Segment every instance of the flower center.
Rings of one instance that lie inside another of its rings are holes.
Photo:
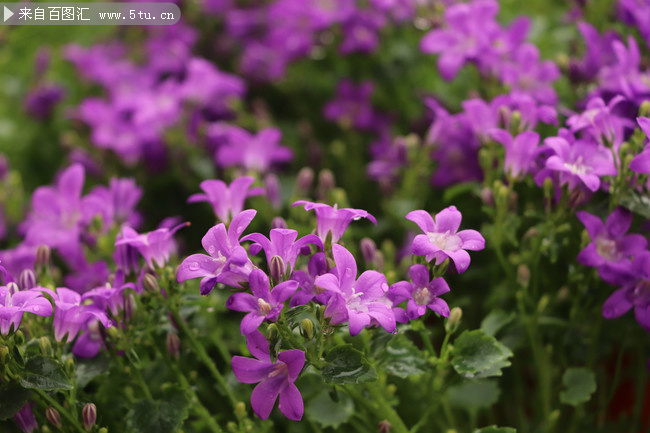
[[[271,310],[271,305],[264,300],[260,298],[258,298],[258,304],[260,312],[265,316],[269,314]]]
[[[443,233],[429,232],[427,235],[431,243],[438,247],[440,250],[455,251],[459,249],[462,243],[461,239],[457,235],[453,234],[452,235],[449,230]]]
[[[269,378],[275,377],[281,375],[288,376],[288,369],[287,365],[283,362],[279,362],[271,368],[271,370],[268,375]]]
[[[587,167],[584,165],[582,156],[580,156],[574,161],[576,162],[572,163],[565,162],[564,165],[567,169],[568,168],[571,173],[577,175],[583,175],[587,173]]]
[[[414,292],[413,297],[413,298],[418,305],[428,305],[432,297],[430,292],[427,287],[422,287],[424,288],[419,288]]]
[[[603,238],[596,238],[596,249],[598,254],[602,257],[608,260],[613,261],[618,259],[619,255],[616,247],[616,243],[614,240]]]

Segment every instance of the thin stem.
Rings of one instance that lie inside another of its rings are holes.
[[[372,383],[368,383],[366,387],[368,389],[370,396],[373,401],[373,409],[375,409],[375,413],[381,418],[386,418],[391,425],[391,432],[398,433],[408,433],[409,431],[399,415],[397,413],[384,397],[384,391],[377,382]]]
[[[69,412],[54,399],[48,395],[45,391],[39,389],[35,389],[38,395],[51,406],[57,410],[63,417],[67,419],[74,428],[76,430],[82,433],[86,432],[81,425],[78,420],[71,416]]]

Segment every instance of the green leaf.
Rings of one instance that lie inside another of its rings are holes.
[[[385,371],[398,377],[403,378],[424,373],[426,370],[427,362],[423,355],[411,341],[404,338],[395,338],[386,346],[381,357],[382,366]]]
[[[501,376],[501,369],[511,365],[507,358],[514,356],[511,350],[491,336],[487,335],[481,330],[475,330],[473,331],[465,331],[455,340],[452,355],[452,365],[459,375],[468,378],[482,378],[494,376]]]
[[[339,393],[338,403],[332,399],[328,390],[324,389],[308,403],[306,410],[307,416],[313,421],[318,422],[323,428],[332,427],[336,429],[342,424],[348,421],[354,413],[354,402],[346,393]]]
[[[328,364],[320,371],[325,382],[335,384],[355,384],[377,380],[377,374],[374,368],[367,361],[363,353],[357,350],[350,344],[336,346],[326,354],[325,360]]]
[[[469,381],[450,387],[447,391],[447,397],[450,404],[456,407],[463,408],[470,412],[474,412],[480,409],[488,408],[497,402],[500,394],[500,390],[498,384],[493,380],[477,380],[475,381]]]
[[[20,374],[19,381],[24,388],[45,390],[69,390],[73,388],[71,381],[67,376],[61,364],[53,359],[41,356],[37,356],[29,359],[26,363],[23,372]]]
[[[496,425],[492,425],[492,426],[485,427],[478,429],[475,430],[474,433],[516,433],[516,429],[509,427],[497,427]]]
[[[562,380],[562,382],[566,389],[560,393],[560,402],[574,406],[589,401],[597,386],[594,373],[588,369],[584,368],[570,368],[565,371]]]
[[[83,388],[96,377],[108,373],[110,366],[110,359],[104,355],[99,355],[94,358],[83,360],[78,362],[75,374],[75,382],[79,387]]]
[[[489,315],[485,317],[481,323],[480,329],[487,335],[494,336],[504,327],[510,323],[515,317],[515,312],[508,314],[501,310],[493,310]]]
[[[5,420],[14,416],[28,400],[31,394],[30,390],[20,387],[17,383],[13,382],[1,387],[0,388],[0,420]]]
[[[186,391],[179,387],[172,387],[167,389],[163,398],[159,400],[144,399],[135,403],[127,415],[126,420],[129,431],[136,433],[173,433],[178,431],[187,417],[190,403],[190,399]]]
[[[633,212],[646,218],[650,218],[650,197],[634,191],[621,198],[619,203]]]

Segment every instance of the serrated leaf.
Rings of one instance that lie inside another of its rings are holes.
[[[187,417],[190,403],[190,399],[185,391],[179,387],[173,387],[166,390],[164,398],[159,400],[144,399],[135,403],[127,415],[127,424],[129,431],[136,433],[173,433],[178,431]]]
[[[487,380],[483,381],[479,380],[477,381],[469,381],[450,387],[447,391],[447,397],[450,404],[456,407],[463,408],[470,412],[474,412],[480,409],[488,408],[497,402],[500,394],[500,390],[498,384],[493,380]]]
[[[516,433],[516,429],[509,427],[498,427],[495,425],[491,426],[485,427],[478,429],[475,430],[474,433]]]
[[[377,380],[377,374],[374,368],[367,361],[363,353],[359,351],[349,344],[336,346],[326,354],[325,361],[328,363],[322,368],[321,373],[325,382],[335,384],[355,384]]]
[[[395,338],[385,348],[381,357],[383,369],[387,372],[401,378],[405,378],[414,375],[422,374],[426,371],[427,363],[426,359],[412,342],[404,338]]]
[[[570,368],[565,371],[562,380],[562,382],[566,389],[560,393],[560,402],[574,406],[589,401],[597,386],[594,373],[586,368]]]
[[[338,393],[338,401],[334,401],[330,396],[329,390],[323,390],[308,403],[306,410],[307,416],[313,421],[318,422],[323,428],[332,427],[336,429],[342,424],[348,421],[354,413],[355,406],[353,401],[346,393]]]
[[[5,420],[14,416],[23,406],[28,400],[32,391],[24,388],[14,382],[0,388],[0,420]]]
[[[20,383],[24,388],[46,390],[69,390],[73,387],[71,381],[67,376],[61,364],[53,359],[41,356],[37,356],[27,360],[25,367],[19,378]]]
[[[495,336],[500,330],[511,322],[515,317],[515,312],[508,314],[501,310],[494,310],[483,319],[481,323],[480,329],[483,330],[486,335]]]
[[[455,340],[452,355],[452,365],[459,375],[468,378],[484,378],[494,376],[501,376],[501,369],[510,366],[511,364],[508,358],[514,355],[510,349],[498,341],[493,337],[485,334],[482,330],[476,330],[472,331],[465,331]]]
[[[110,359],[104,355],[99,355],[94,358],[79,361],[75,373],[75,382],[79,387],[83,388],[95,378],[108,372],[110,367]]]

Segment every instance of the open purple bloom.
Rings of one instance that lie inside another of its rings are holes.
[[[634,129],[635,125],[633,121],[625,117],[621,110],[625,106],[626,99],[620,95],[611,99],[606,105],[602,98],[593,98],[589,100],[585,109],[582,113],[574,114],[567,119],[566,123],[570,128],[572,132],[584,131],[587,135],[592,137],[598,143],[605,146],[613,146],[617,151],[624,139],[626,129]]]
[[[294,307],[300,305],[306,305],[313,299],[322,304],[326,304],[329,297],[330,293],[318,288],[315,284],[316,278],[327,273],[328,269],[327,258],[324,252],[316,252],[310,259],[307,268],[307,272],[300,270],[293,271],[292,279],[298,282],[299,288],[292,297],[290,303],[290,307]]]
[[[645,174],[650,174],[650,146],[646,140],[646,144],[644,150],[639,154],[634,157],[630,163],[630,170],[638,173]],[[637,121],[640,127],[645,134],[647,138],[650,138],[650,118],[638,117]]]
[[[240,140],[229,140],[218,148],[215,157],[218,165],[225,167],[237,166],[245,170],[253,170],[259,172],[266,172],[275,164],[281,164],[289,162],[293,157],[293,152],[287,147],[280,145],[281,133],[277,128],[266,128],[253,135],[242,129],[231,125],[230,128],[236,130]]]
[[[79,335],[74,344],[72,351],[75,356],[86,358],[94,358],[104,346],[104,341],[99,327],[100,325],[100,321],[95,319],[87,322],[81,330]]]
[[[388,332],[393,332],[396,327],[395,317],[390,306],[382,300],[389,289],[385,276],[377,271],[366,271],[357,278],[357,267],[355,259],[349,251],[336,243],[332,247],[336,268],[330,273],[318,276],[313,284],[332,293],[329,304],[325,311],[325,317],[331,317],[331,324],[349,323],[349,331],[351,336],[355,336],[364,328],[370,326],[374,320]]]
[[[540,137],[536,132],[528,131],[523,132],[514,138],[506,130],[494,130],[491,134],[492,138],[503,145],[505,149],[505,160],[504,164],[506,173],[513,178],[520,179],[524,177],[529,173],[538,154]]]
[[[148,233],[139,234],[131,228],[126,226],[122,228],[122,237],[114,243],[116,246],[125,245],[129,245],[137,249],[143,257],[150,268],[154,270],[154,261],[159,267],[163,267],[168,262],[170,254],[175,247],[173,236],[178,230],[188,225],[188,223],[182,223],[170,228],[163,227]]]
[[[316,246],[322,250],[324,247],[322,242],[318,236],[311,234],[298,239],[298,232],[290,229],[272,229],[270,232],[270,239],[259,233],[254,233],[246,236],[240,240],[256,242],[250,246],[249,252],[255,256],[260,250],[264,249],[269,266],[271,266],[271,260],[275,255],[281,258],[285,268],[281,273],[283,274],[288,271],[293,270],[298,256],[303,248],[311,244]]]
[[[24,313],[27,312],[41,316],[51,316],[53,311],[51,303],[47,299],[43,297],[41,292],[35,289],[20,291],[17,285],[11,283],[6,286],[0,286],[0,333],[3,335],[8,335],[13,326],[13,331],[18,330]]]
[[[647,241],[644,236],[637,234],[626,235],[631,225],[633,217],[632,213],[621,207],[617,207],[608,217],[605,224],[597,217],[584,211],[578,212],[577,216],[585,227],[591,239],[590,243],[578,254],[578,261],[585,266],[599,267],[607,263],[620,263],[646,250],[647,246]]]
[[[82,327],[92,320],[98,320],[106,328],[110,328],[112,324],[106,313],[95,305],[83,303],[80,294],[66,288],[57,288],[56,292],[49,289],[45,289],[41,288],[40,290],[50,295],[54,301],[55,307],[53,323],[54,333],[56,341],[63,341],[65,338],[67,342],[74,340]]]
[[[427,261],[435,260],[435,265],[440,265],[448,258],[452,260],[459,274],[464,272],[470,264],[470,257],[466,250],[476,251],[484,249],[485,241],[482,235],[475,230],[466,230],[458,231],[462,218],[461,212],[457,210],[455,206],[450,206],[436,214],[435,219],[427,212],[423,210],[415,210],[406,215],[406,219],[416,223],[424,233],[416,236],[412,244],[412,250],[413,254],[426,257]]]
[[[379,43],[379,31],[385,24],[385,19],[384,14],[372,10],[358,9],[355,13],[350,15],[342,24],[342,28],[344,37],[339,49],[342,54],[348,54],[357,52],[364,53],[371,53],[376,49]]]
[[[97,215],[101,215],[104,226],[106,231],[114,224],[118,226],[125,223],[132,227],[136,227],[140,224],[141,218],[139,214],[134,210],[142,195],[142,189],[138,187],[133,179],[125,178],[111,178],[110,182],[108,187],[102,186],[95,187],[90,193],[83,198],[84,211],[84,219],[86,223],[90,223],[90,220]]]
[[[548,172],[558,172],[560,185],[567,184],[571,191],[583,183],[592,192],[598,191],[601,183],[600,176],[615,176],[617,172],[611,151],[603,146],[591,141],[577,140],[571,143],[567,141],[572,139],[571,134],[563,133],[560,129],[560,135],[556,137],[550,137],[545,140],[545,146],[555,153],[546,160],[545,169],[535,178],[540,186]]]
[[[181,282],[196,278],[202,278],[200,286],[202,296],[210,293],[218,282],[234,287],[240,287],[239,283],[246,281],[253,267],[246,251],[239,243],[239,239],[258,211],[250,209],[242,212],[235,216],[227,230],[223,222],[210,228],[202,240],[202,246],[209,255],[201,254],[194,254],[186,258],[180,265],[177,276],[177,281]]]
[[[412,265],[409,271],[411,282],[407,281],[401,281],[391,285],[389,290],[393,301],[396,305],[408,300],[407,307],[407,316],[409,320],[414,320],[424,315],[427,308],[439,314],[444,317],[448,317],[450,312],[449,308],[446,302],[438,297],[450,291],[448,284],[441,276],[429,281],[429,269],[423,265]]]
[[[338,83],[336,91],[336,97],[325,105],[323,112],[324,117],[328,120],[336,122],[345,127],[353,127],[360,130],[367,131],[371,130],[376,126],[377,114],[372,106],[371,99],[374,89],[373,83],[369,81],[365,81],[357,85],[349,80],[343,80]]]
[[[43,85],[37,87],[29,92],[24,103],[25,111],[31,116],[37,120],[44,120],[50,117],[55,107],[65,96],[65,92],[62,87],[55,85]]]
[[[295,292],[298,286],[298,282],[292,280],[281,283],[277,285],[271,290],[268,278],[264,272],[259,269],[254,269],[250,274],[249,281],[252,294],[246,293],[236,293],[230,296],[226,303],[226,307],[234,311],[247,312],[242,320],[240,328],[242,334],[247,335],[257,330],[261,323],[265,320],[273,322],[277,320],[286,300]]]
[[[501,74],[501,79],[505,84],[509,85],[513,93],[521,93],[528,94],[541,103],[554,106],[557,102],[557,96],[551,84],[560,77],[560,72],[558,67],[550,60],[540,61],[539,51],[535,45],[527,43],[520,46],[513,54],[513,63],[506,62],[502,67]]]
[[[122,271],[118,270],[115,275],[114,280],[112,285],[107,284],[106,286],[98,287],[87,292],[82,295],[82,301],[88,300],[92,300],[93,305],[103,311],[109,311],[113,316],[117,316],[120,311],[124,309],[126,300],[123,292],[127,289],[136,290],[135,284],[131,283],[125,283],[124,273]]]
[[[234,356],[232,360],[233,373],[238,380],[243,383],[260,383],[255,388],[251,396],[251,404],[254,411],[261,419],[267,419],[278,397],[280,398],[279,409],[288,419],[298,421],[303,417],[304,407],[302,397],[294,383],[297,379],[305,363],[305,353],[299,350],[287,350],[279,353],[277,362],[273,363],[270,358],[269,351],[269,344],[261,332],[257,331],[247,336],[247,347],[255,359],[238,356]]]
[[[236,179],[229,185],[220,180],[206,180],[201,182],[200,186],[204,193],[195,194],[189,197],[188,202],[192,203],[205,201],[209,202],[220,221],[227,223],[244,209],[244,203],[247,197],[259,195],[264,193],[263,189],[258,187],[250,188],[255,179],[249,176],[244,176]]]
[[[650,332],[650,251],[644,251],[636,256],[631,264],[606,265],[601,268],[599,274],[606,282],[621,286],[621,288],[615,291],[605,302],[603,306],[603,317],[610,319],[617,318],[633,308],[637,322],[645,329]]]
[[[339,209],[337,203],[333,207],[326,204],[301,200],[293,203],[292,207],[303,205],[306,211],[315,210],[317,221],[317,234],[320,239],[325,242],[329,233],[331,233],[331,243],[337,242],[344,234],[351,221],[366,218],[376,224],[376,219],[368,212],[360,209],[346,208]]]

